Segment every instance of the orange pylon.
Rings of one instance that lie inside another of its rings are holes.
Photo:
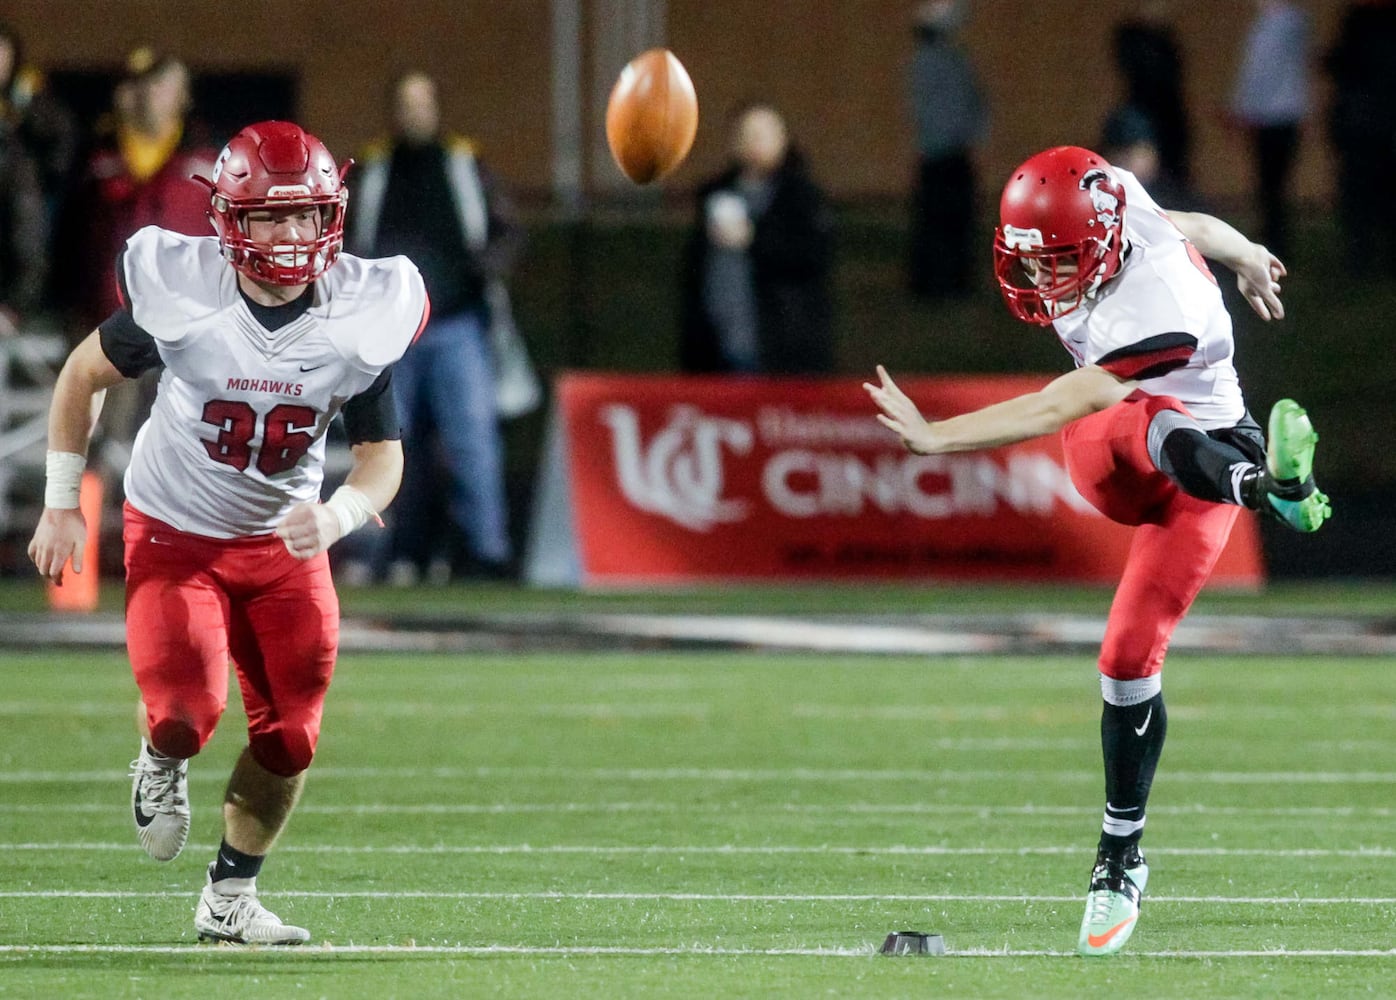
[[[87,533],[83,554],[83,573],[74,573],[70,560],[64,567],[62,586],[47,583],[48,604],[52,610],[89,613],[97,609],[99,600],[100,582],[99,550],[104,486],[100,474],[86,470],[81,479],[79,504],[86,523]]]

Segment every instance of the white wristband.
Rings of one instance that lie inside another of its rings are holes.
[[[70,510],[78,508],[82,475],[86,467],[86,456],[77,453],[49,450],[46,454],[46,480],[44,504],[46,508]]]
[[[337,517],[341,531],[341,539],[371,520],[382,526],[383,522],[363,492],[351,486],[341,485],[324,505],[329,510]]]

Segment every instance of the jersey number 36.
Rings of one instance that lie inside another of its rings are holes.
[[[273,407],[262,420],[261,443],[257,450],[255,466],[259,472],[268,477],[287,471],[296,465],[314,443],[313,431],[317,423],[317,412],[309,407],[287,404],[280,404]],[[204,447],[213,460],[243,471],[252,463],[253,449],[251,443],[258,435],[258,414],[250,404],[244,401],[212,400],[205,405],[202,412],[202,421],[220,428],[215,440],[203,440]]]

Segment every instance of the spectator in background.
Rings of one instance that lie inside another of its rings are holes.
[[[20,329],[22,321],[40,307],[48,261],[44,204],[36,167],[16,132],[12,130],[8,121],[0,118],[0,337],[13,335]]]
[[[696,220],[686,247],[683,270],[680,364],[685,372],[696,373],[820,374],[833,370],[832,309],[829,288],[833,225],[825,195],[808,173],[802,154],[792,145],[784,119],[773,106],[759,102],[741,106],[731,118],[729,166],[698,189]]]
[[[1100,146],[1102,155],[1113,165],[1130,171],[1158,201],[1174,210],[1199,211],[1204,209],[1200,199],[1194,194],[1162,173],[1161,158],[1153,127],[1145,114],[1133,105],[1124,105],[1112,112],[1103,125]]]
[[[966,0],[928,0],[917,5],[915,16],[916,45],[911,66],[910,99],[917,141],[918,173],[913,200],[910,230],[909,286],[914,295],[926,298],[966,295],[971,291],[977,256],[974,252],[977,191],[973,148],[984,139],[987,128],[987,108],[969,58],[956,39],[965,12]]]
[[[66,107],[45,89],[43,74],[39,69],[25,62],[22,40],[11,26],[0,23],[0,115],[34,162],[45,205],[46,239],[52,235],[62,199],[68,188],[77,151],[78,133],[73,117]]]
[[[1386,0],[1351,4],[1342,20],[1338,37],[1324,63],[1336,87],[1329,115],[1329,135],[1338,157],[1337,198],[1347,266],[1352,273],[1368,276],[1390,275],[1390,264],[1380,251],[1396,226],[1396,80],[1396,4]]]
[[[1125,87],[1125,102],[1142,112],[1151,124],[1159,151],[1161,170],[1170,182],[1187,188],[1191,181],[1190,168],[1191,132],[1183,85],[1183,68],[1181,51],[1171,20],[1171,3],[1166,0],[1140,0],[1136,14],[1118,24],[1114,34],[1114,58]]]
[[[125,76],[113,94],[113,115],[100,127],[98,138],[81,171],[64,215],[61,248],[71,280],[66,300],[75,313],[76,328],[85,334],[120,305],[111,264],[127,238],[144,226],[156,225],[187,235],[210,235],[207,193],[190,177],[211,172],[216,153],[189,124],[191,100],[189,72],[181,60],[140,47],[128,57]]]
[[[1255,188],[1261,212],[1260,231],[1263,242],[1276,254],[1285,258],[1291,251],[1289,207],[1291,180],[1300,140],[1302,122],[1309,112],[1309,64],[1311,28],[1309,15],[1299,4],[1285,0],[1251,0],[1256,12],[1249,29],[1231,100],[1231,113],[1250,134],[1255,164]]]
[[[493,172],[480,159],[473,143],[443,129],[435,81],[422,72],[409,72],[397,79],[391,89],[392,136],[365,151],[348,220],[350,251],[365,256],[406,255],[420,268],[431,300],[431,319],[419,339],[395,369],[395,389],[407,457],[403,487],[384,552],[375,556],[377,574],[387,570],[390,582],[409,584],[421,578],[445,545],[430,511],[434,500],[446,491],[449,520],[460,533],[466,551],[453,560],[452,575],[503,577],[512,574],[513,551],[508,528],[502,443],[495,396],[495,366],[488,337],[492,284],[507,280],[523,244],[525,235],[512,202]]]

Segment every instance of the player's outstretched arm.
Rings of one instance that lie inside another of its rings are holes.
[[[1206,257],[1224,264],[1237,275],[1238,288],[1252,309],[1264,320],[1282,319],[1284,315],[1279,279],[1288,274],[1285,265],[1264,246],[1251,241],[1233,227],[1219,219],[1204,213],[1169,212],[1168,216],[1184,235]]]
[[[864,387],[879,408],[878,421],[900,436],[907,448],[916,454],[935,454],[976,450],[1009,444],[1057,432],[1068,423],[1122,401],[1137,386],[1134,382],[1123,380],[1096,365],[1079,368],[1056,379],[1037,392],[1029,393],[942,421],[927,421],[881,365],[877,366],[879,384],[864,383]]]
[[[400,440],[355,443],[351,448],[353,464],[344,484],[324,503],[308,503],[295,505],[275,530],[291,554],[301,560],[309,559],[325,551],[338,540],[371,520],[381,522],[377,513],[386,508],[396,494],[401,481],[403,454]]]
[[[44,508],[27,552],[40,574],[61,585],[64,566],[71,557],[74,572],[83,573],[82,557],[87,528],[78,504],[78,493],[90,438],[108,388],[125,379],[103,353],[98,333],[93,332],[73,349],[58,376],[50,406],[48,429],[47,477]]]

